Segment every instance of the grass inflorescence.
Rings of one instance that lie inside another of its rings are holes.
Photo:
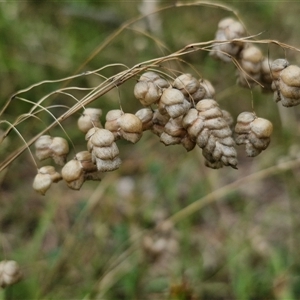
[[[0,111],[1,141],[0,145],[1,259],[0,277],[3,299],[297,299],[299,295],[298,194],[299,158],[297,146],[299,85],[290,72],[298,72],[297,61],[299,49],[292,33],[286,36],[265,30],[264,26],[289,28],[289,24],[272,23],[271,10],[276,12],[284,4],[252,4],[249,16],[238,4],[233,8],[226,4],[201,1],[188,3],[178,2],[166,6],[140,1],[140,16],[137,8],[129,8],[129,4],[94,4],[83,0],[83,7],[26,3],[22,4],[23,11],[14,4],[3,6],[8,18],[19,20],[25,12],[40,11],[46,16],[45,20],[35,15],[34,22],[41,24],[48,33],[54,30],[53,24],[65,28],[67,21],[72,30],[65,29],[52,36],[53,49],[59,49],[60,41],[68,37],[67,52],[58,52],[60,64],[54,64],[51,42],[41,39],[49,51],[36,45],[42,55],[38,56],[35,48],[29,43],[30,55],[25,53],[23,58],[40,63],[44,72],[29,69],[14,90],[6,89],[9,94]],[[122,22],[112,13],[110,21],[94,18],[93,9],[106,9],[117,14],[121,10],[129,19]],[[269,16],[269,21],[252,24],[249,20],[257,15]],[[77,30],[90,30],[78,48]],[[107,29],[97,37],[97,29],[88,23],[99,22]],[[46,13],[47,8],[62,14],[66,23]],[[234,24],[235,37],[225,40],[229,24]],[[219,20],[228,22],[223,33],[221,25],[216,35]],[[22,35],[22,29],[14,25],[9,29]],[[29,20],[24,18],[24,27],[32,29]],[[81,132],[78,127],[80,117],[85,122]],[[7,276],[9,263],[16,268]],[[49,64],[59,69],[45,71]],[[79,18],[89,18],[86,23]],[[195,26],[195,15],[199,24]]]

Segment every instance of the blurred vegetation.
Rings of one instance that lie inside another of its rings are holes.
[[[184,62],[170,64],[170,70],[199,74],[213,82],[221,107],[231,112],[234,118],[242,111],[251,110],[252,99],[257,115],[270,119],[275,126],[270,147],[255,159],[249,159],[239,148],[239,169],[210,170],[204,167],[200,149],[188,153],[179,146],[165,147],[151,133],[145,133],[141,141],[134,146],[123,141],[119,145],[123,164],[119,170],[107,175],[102,182],[86,182],[80,192],[70,191],[62,182],[53,186],[44,197],[35,194],[31,186],[36,170],[27,151],[0,174],[0,212],[1,244],[0,259],[14,259],[20,264],[24,277],[22,281],[0,292],[0,299],[207,299],[300,299],[300,242],[299,167],[276,169],[277,163],[299,157],[299,108],[283,108],[273,102],[271,94],[263,94],[256,87],[252,91],[236,86],[235,66],[214,61],[203,50],[184,57]],[[144,19],[119,32],[99,53],[94,54],[123,23],[140,14],[141,1],[5,1],[0,3],[0,107],[17,91],[44,80],[54,80],[96,69],[111,64],[122,63],[129,67],[147,60],[171,53],[190,43],[212,40],[219,20],[233,14],[220,8],[205,6],[189,6],[176,8],[173,1],[158,1],[158,7],[171,6],[156,15],[162,26],[155,30]],[[300,48],[298,15],[300,11],[299,2],[253,2],[235,1],[230,4],[239,14],[250,34],[260,34],[257,39],[274,39]],[[101,107],[104,113],[121,105],[124,111],[134,112],[142,106],[133,97],[134,79],[94,101],[92,107]],[[31,118],[17,127],[26,141],[53,120],[45,113],[40,120]],[[285,57],[292,63],[299,63],[299,53],[272,45],[260,45],[263,52],[271,58]],[[62,124],[78,150],[85,149],[84,135],[76,130],[77,113]],[[65,83],[47,83],[26,92],[26,99],[36,102],[47,94],[61,87]],[[19,115],[27,112],[31,105],[14,99],[0,119],[12,122]],[[24,143],[13,131],[1,146],[0,155],[4,157]],[[99,84],[98,76],[82,76],[67,84],[90,88]],[[196,201],[200,208],[182,218],[171,218]],[[53,98],[51,103],[72,106],[73,100],[61,95]],[[122,70],[122,66],[113,66],[102,71],[103,76],[111,76]],[[62,135],[61,128],[54,128],[50,134]],[[265,169],[269,170],[262,177],[254,175]],[[246,178],[231,188],[230,183]],[[219,190],[205,203],[205,197]],[[78,91],[78,98],[85,94]],[[226,0],[218,3],[228,4]]]

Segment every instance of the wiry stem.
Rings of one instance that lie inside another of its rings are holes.
[[[109,78],[97,88],[82,99],[58,118],[51,124],[28,142],[27,145],[30,146],[42,135],[71,116],[83,107],[104,95],[114,88],[119,86],[128,80],[151,67],[159,67],[161,64],[171,60],[176,60],[180,57],[206,48],[202,48],[217,42],[214,40],[210,41],[190,44],[175,52],[168,55],[146,61],[136,65],[129,69],[121,72],[116,75]],[[300,51],[300,49],[291,46],[274,40],[262,40],[258,41],[254,40],[250,40],[247,38],[236,39],[233,41],[267,44],[274,43],[284,48]],[[24,151],[26,150],[27,146],[22,146],[6,158],[0,165],[0,172],[4,169]],[[217,43],[228,43],[231,41],[220,41]],[[238,65],[237,61],[233,62]]]

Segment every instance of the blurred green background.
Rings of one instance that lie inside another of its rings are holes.
[[[270,147],[254,159],[247,158],[239,147],[239,170],[228,169],[213,170],[205,168],[200,148],[188,153],[180,146],[165,147],[155,136],[147,132],[135,146],[126,142],[118,143],[123,163],[119,170],[107,175],[102,182],[86,182],[79,192],[69,190],[63,182],[53,185],[44,197],[36,194],[31,187],[36,170],[29,154],[25,152],[0,174],[0,238],[1,244],[0,259],[13,259],[19,263],[23,273],[23,281],[0,291],[0,299],[219,299],[300,299],[300,207],[299,168],[276,169],[277,163],[299,157],[299,108],[283,108],[272,101],[272,94],[263,93],[256,87],[252,91],[236,86],[235,66],[213,60],[205,50],[184,56],[184,62],[169,65],[181,72],[189,72],[196,76],[195,70],[214,85],[218,102],[235,117],[241,112],[252,109],[251,100],[258,116],[268,118],[275,125]],[[54,80],[118,63],[131,67],[144,61],[171,53],[191,43],[213,40],[220,19],[234,14],[219,7],[198,5],[175,7],[176,1],[82,1],[0,1],[0,108],[17,91],[44,80]],[[299,31],[300,2],[271,1],[267,2],[220,1],[236,10],[250,34],[260,34],[256,39],[273,39],[300,48]],[[142,107],[133,96],[134,78],[94,102],[90,107],[101,107],[105,115],[108,110],[122,107],[125,112],[134,112]],[[99,53],[93,55],[123,23],[156,6],[160,8],[170,6],[156,15],[153,20],[143,19],[120,32]],[[32,117],[16,127],[27,141],[53,120],[47,115],[42,115],[42,121]],[[272,59],[285,57],[292,63],[299,64],[299,53],[271,44],[259,45],[264,54]],[[86,149],[86,140],[75,127],[79,113],[62,123],[78,150]],[[0,119],[12,122],[20,115],[28,112],[31,106],[19,100],[13,100]],[[199,203],[212,193],[234,181],[244,180],[223,190],[211,197],[210,203],[182,217],[167,219],[194,202]],[[63,85],[63,83],[46,83],[26,92],[24,97],[34,102]],[[1,161],[24,143],[13,131],[0,147]],[[71,86],[91,88],[99,84],[100,78],[96,76],[81,76],[68,84]],[[74,99],[59,95],[48,103],[72,106]],[[100,72],[104,76],[109,77],[123,70],[122,66],[112,66]],[[50,134],[64,136],[60,128],[54,128]],[[269,170],[261,179],[258,172],[265,169]],[[82,91],[75,94],[79,99],[86,93]],[[0,128],[6,129],[8,125],[1,123]]]

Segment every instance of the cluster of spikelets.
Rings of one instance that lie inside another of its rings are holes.
[[[237,81],[241,86],[248,87],[259,83],[264,86],[264,91],[274,90],[274,100],[277,102],[281,101],[282,105],[288,107],[300,104],[300,67],[294,65],[290,65],[286,59],[277,59],[273,61],[263,55],[262,51],[256,46],[251,43],[243,41],[242,38],[246,36],[246,31],[241,23],[231,18],[227,18],[220,21],[218,25],[218,29],[215,38],[218,41],[213,44],[211,53],[212,57],[219,59],[225,62],[229,62],[235,60],[240,67],[238,71],[238,77]]]
[[[251,157],[257,156],[260,153],[267,148],[270,142],[270,138],[273,128],[272,123],[264,118],[260,118],[256,117],[254,113],[248,112],[241,112],[237,118],[237,123],[235,127],[235,131],[236,135],[235,141],[237,145],[245,145],[245,149],[248,156]]]
[[[265,58],[262,52],[255,44],[243,40],[247,35],[246,31],[241,23],[231,18],[225,18],[219,22],[217,32],[215,36],[216,41],[213,45],[210,54],[213,57],[226,62],[236,61],[236,64],[240,67],[237,72],[237,81],[241,86],[250,87],[258,83],[258,82],[264,86],[264,90],[270,90],[271,88],[272,78],[270,72],[270,65],[271,63],[267,56]]]
[[[287,107],[294,106],[300,104],[300,68],[295,65],[290,65],[286,59],[277,59],[272,63],[271,68],[273,77],[272,86],[271,86],[274,93],[274,99],[276,102],[281,101],[282,105]]]
[[[67,161],[69,150],[68,142],[63,138],[44,135],[35,142],[36,156],[40,161],[51,157],[57,165],[62,166],[61,172],[57,172],[53,166],[44,166],[39,169],[34,181],[33,186],[36,191],[44,195],[52,184],[63,179],[71,189],[79,190],[86,180],[101,180],[104,173],[119,169],[121,162],[117,140],[123,139],[136,144],[141,138],[144,131],[148,130],[158,136],[160,141],[167,146],[174,145],[182,145],[188,152],[197,147],[201,148],[206,166],[216,169],[228,166],[236,169],[238,163],[235,145],[245,145],[246,154],[251,157],[256,156],[268,147],[273,127],[271,122],[263,118],[257,116],[252,112],[242,112],[235,123],[229,112],[220,108],[216,100],[214,86],[207,80],[202,78],[198,79],[190,74],[182,74],[170,80],[153,71],[147,71],[139,77],[133,91],[135,98],[139,100],[143,107],[135,113],[126,113],[119,109],[110,110],[106,115],[104,127],[101,122],[102,110],[98,108],[86,108],[78,120],[78,129],[84,133],[87,143],[85,151],[78,152],[71,160]],[[228,18],[220,21],[215,41],[212,46],[211,55],[226,62],[234,60],[238,63],[238,83],[244,86],[251,86],[260,83],[265,86],[267,91],[273,91],[275,101],[280,101],[285,106],[292,106],[300,104],[300,68],[290,64],[284,59],[278,59],[271,61],[264,57],[260,49],[254,45],[242,39],[246,34],[242,24],[232,19]]]
[[[106,116],[106,123],[103,129],[100,119],[103,110],[95,108],[86,108],[78,121],[78,129],[84,133],[87,144],[87,150],[76,153],[74,158],[66,162],[69,151],[68,143],[66,139],[59,137],[52,137],[45,135],[39,137],[35,143],[35,152],[37,159],[42,160],[52,158],[56,164],[62,166],[61,173],[57,172],[53,166],[44,166],[39,169],[33,183],[33,188],[43,196],[53,183],[57,182],[63,179],[71,189],[79,190],[86,180],[101,180],[104,173],[118,169],[121,163],[119,155],[119,150],[116,141],[121,138],[129,141],[135,143],[141,138],[143,130],[143,124],[139,117],[130,113],[125,113],[118,109],[109,111]]]
[[[57,172],[53,166],[44,166],[39,169],[34,181],[33,186],[36,191],[44,195],[53,183],[63,179],[71,189],[79,190],[86,180],[101,180],[104,173],[118,169],[121,163],[117,141],[123,139],[136,144],[141,138],[144,131],[149,130],[159,137],[160,141],[167,146],[180,144],[189,152],[196,147],[201,147],[206,166],[216,169],[226,166],[237,168],[237,155],[235,144],[246,144],[246,150],[250,146],[258,150],[247,151],[248,156],[254,156],[267,147],[266,141],[261,147],[260,139],[270,138],[272,130],[271,122],[262,123],[257,121],[261,119],[252,114],[251,124],[240,131],[238,124],[246,121],[240,117],[236,126],[236,142],[232,128],[234,122],[228,111],[222,110],[214,98],[215,92],[210,82],[202,79],[198,80],[190,74],[181,74],[170,83],[152,70],[141,75],[134,88],[134,95],[145,107],[139,110],[135,114],[125,113],[119,109],[109,111],[105,118],[104,129],[100,120],[102,110],[95,108],[86,108],[78,121],[78,127],[84,133],[87,143],[86,150],[79,152],[70,160],[66,163],[69,150],[68,142],[60,137],[52,137],[48,135],[41,136],[35,143],[36,157],[40,160],[51,158],[62,167],[61,173]],[[265,133],[257,132],[258,128]],[[241,133],[244,139],[240,138]],[[269,126],[266,130],[265,125]]]
[[[0,287],[3,288],[14,284],[18,282],[22,279],[22,273],[19,266],[17,262],[12,260],[5,260],[0,262]]]

